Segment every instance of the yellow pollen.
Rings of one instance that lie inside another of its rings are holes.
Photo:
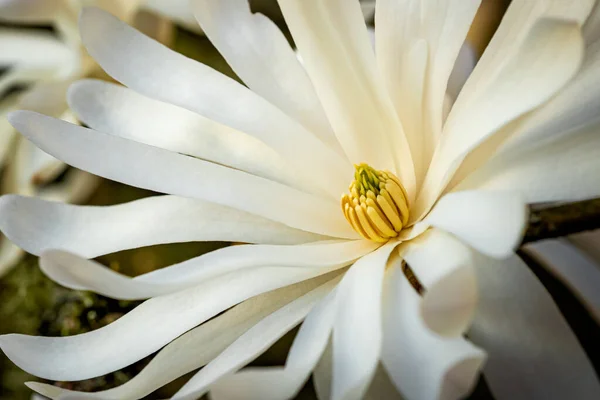
[[[354,180],[349,187],[349,193],[342,195],[341,200],[342,210],[347,220],[356,232],[367,239],[379,242],[385,242],[391,238],[396,237],[408,221],[409,211],[406,191],[396,176],[388,171],[377,171],[365,163],[355,165]]]

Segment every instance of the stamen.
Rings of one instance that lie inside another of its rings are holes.
[[[409,213],[406,191],[397,177],[388,171],[378,171],[364,163],[356,165],[355,180],[349,185],[349,193],[342,195],[341,206],[346,218],[355,231],[365,238],[379,242],[385,242],[391,238],[396,237],[408,221]]]

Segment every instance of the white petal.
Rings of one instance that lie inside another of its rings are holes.
[[[382,357],[382,362],[399,391],[408,399],[453,399],[464,398],[473,388],[485,358],[485,353],[461,337],[448,338],[440,336],[430,330],[423,322],[420,311],[422,300],[403,274],[399,267],[395,266],[386,272],[384,296],[384,327]]]
[[[417,0],[378,0],[375,19],[378,63],[410,144],[418,182],[422,180],[442,130],[443,106],[448,81],[460,49],[479,6],[481,0],[446,0],[430,2],[424,2]]]
[[[481,64],[478,65],[461,92],[449,115],[444,128],[444,132],[433,159],[413,215],[417,220],[433,203],[439,194],[448,183],[468,153],[488,139],[501,128],[520,116],[544,103],[565,85],[577,73],[583,58],[583,39],[577,22],[546,18],[537,22],[520,45],[514,45],[514,52],[509,54],[485,89],[471,84]],[[555,48],[562,48],[561,52],[557,53]]]
[[[332,276],[322,276],[290,286],[288,286],[251,298],[221,315],[184,334],[163,348],[140,373],[124,384],[118,387],[94,393],[87,393],[70,391],[52,385],[30,382],[26,385],[49,398],[70,398],[66,395],[74,396],[78,399],[98,399],[105,400],[138,399],[144,397],[178,377],[205,365],[217,356],[246,331],[266,317],[280,308],[330,279]]]
[[[269,19],[260,13],[252,14],[247,0],[195,0],[193,6],[195,15],[212,44],[216,46],[232,68],[250,89],[280,108],[333,148],[341,150],[333,133],[309,78],[288,42],[277,26]]]
[[[109,297],[121,299],[140,299],[158,296],[185,289],[218,276],[236,271],[269,265],[290,268],[291,273],[301,270],[315,275],[347,265],[356,259],[374,249],[372,242],[363,241],[334,244],[319,243],[300,246],[283,246],[251,245],[226,247],[180,263],[132,278],[113,271],[97,263],[72,254],[54,250],[42,254],[41,268],[46,274],[62,285],[76,290],[91,290]]]
[[[455,192],[448,194],[441,199],[426,218],[425,222],[455,235],[479,251],[494,257],[501,258],[509,256],[521,241],[526,227],[528,213],[525,201],[517,191],[496,191],[475,190],[471,191]],[[505,190],[510,190],[513,188],[505,188]]]
[[[122,368],[151,354],[170,342],[178,336],[242,301],[265,292],[311,278],[310,270],[268,267],[225,275],[192,288],[168,295],[150,299],[106,327],[79,335],[67,337],[36,337],[14,334],[0,336],[0,347],[9,358],[18,366],[31,374],[47,379],[65,381],[86,379],[102,375]]]
[[[473,72],[477,62],[477,56],[475,48],[468,42],[464,42],[458,54],[452,71],[448,79],[447,93],[451,98],[453,103],[455,101],[471,73]]]
[[[241,399],[272,400],[294,398],[310,375],[326,347],[329,339],[336,311],[335,292],[332,292],[308,314],[293,342],[284,367],[258,368],[248,368],[231,376],[220,379],[216,384],[211,387],[211,398],[215,400],[220,399],[228,400]]]
[[[281,222],[297,228],[336,236],[357,237],[341,212],[338,204],[253,175],[136,142],[95,131],[27,111],[18,111],[10,115],[10,121],[18,130],[43,150],[73,166],[106,178],[154,191],[201,199],[245,211]]]
[[[218,122],[254,136],[275,150],[299,171],[304,171],[324,190],[335,190],[336,195],[343,192],[348,174],[351,174],[351,166],[340,156],[274,106],[237,82],[200,63],[187,58],[148,38],[104,11],[88,7],[80,16],[80,27],[83,42],[89,52],[110,75],[141,94],[182,107]]]
[[[203,159],[305,190],[316,190],[308,182],[304,182],[276,152],[257,139],[185,109],[145,97],[125,87],[97,80],[85,80],[75,83],[69,90],[69,103],[72,109],[85,124],[94,129],[143,143]]]
[[[15,137],[16,133],[15,129],[11,126],[6,117],[8,113],[16,109],[19,96],[12,94],[4,97],[0,102],[0,168],[2,168],[12,149],[13,141]]]
[[[583,29],[584,36],[586,40],[586,43],[595,43],[600,37],[600,3],[596,2],[584,24]]]
[[[547,240],[530,244],[525,247],[524,251],[531,255],[546,268],[569,286],[586,306],[592,315],[600,322],[600,294],[598,290],[600,286],[600,266],[596,263],[587,255],[565,239],[559,239],[557,240]]]
[[[381,313],[382,291],[382,282],[387,261],[391,253],[396,247],[398,243],[388,243],[375,252],[363,257],[355,263],[345,275],[338,289],[337,296],[338,308],[333,331],[333,371],[331,395],[331,399],[360,399],[365,393],[376,370],[380,356],[382,336],[382,317]]]
[[[592,231],[583,232],[569,236],[568,240],[578,248],[584,252],[594,261],[600,266],[600,230],[594,230]]]
[[[30,72],[32,78],[37,75],[48,78],[66,78],[76,70],[79,66],[77,55],[67,46],[50,33],[46,32],[21,30],[2,28],[0,32],[0,47],[2,51],[0,55],[0,67],[10,67],[16,69],[20,69]]]
[[[479,255],[476,269],[480,292],[480,300],[476,316],[468,334],[473,342],[486,349],[489,355],[484,372],[488,384],[495,397],[501,399],[534,399],[565,398],[592,399],[600,397],[600,384],[592,366],[577,339],[547,291],[523,262],[516,256],[504,261],[496,260]]]
[[[600,197],[600,160],[598,156],[600,149],[600,123],[574,133],[541,148],[515,152],[494,158],[470,176],[458,186],[457,190],[469,190],[473,189],[488,190],[504,190],[517,191],[522,194],[528,203],[577,201]]]
[[[420,311],[423,322],[432,331],[443,336],[458,336],[464,333],[468,327],[473,317],[477,303],[478,294],[471,252],[464,244],[444,232],[436,230],[430,230],[422,236],[403,245],[400,251],[403,257],[425,288],[425,292],[420,303]]]
[[[198,398],[207,391],[209,386],[220,378],[237,370],[254,359],[272,345],[277,340],[301,321],[321,299],[327,295],[335,286],[339,282],[339,278],[334,278],[275,312],[264,319],[249,330],[191,379],[173,396],[173,400],[190,400]]]
[[[384,85],[378,74],[370,40],[358,1],[333,0],[315,4],[301,0],[279,0],[280,6],[310,77],[341,146],[353,163],[367,163],[378,169],[394,170],[405,186],[410,197],[414,196],[415,184],[413,165],[407,140]]]
[[[88,200],[98,186],[100,179],[99,177],[77,169],[71,168],[66,171],[64,176],[60,181],[51,183],[51,185],[38,188],[37,192],[39,197],[46,200],[65,203],[81,203]]]
[[[75,252],[85,257],[90,258],[123,250],[159,244],[195,241],[226,241],[251,243],[296,244],[319,240],[324,237],[293,229],[278,223],[237,210],[204,201],[173,196],[156,196],[119,205],[105,207],[91,206],[77,206],[24,197],[7,195],[0,198],[0,228],[12,241],[33,254],[38,255],[48,249],[60,249]]]

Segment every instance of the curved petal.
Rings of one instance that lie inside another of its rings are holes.
[[[360,399],[366,392],[377,367],[380,356],[382,336],[382,319],[381,310],[383,277],[386,264],[391,253],[399,243],[393,242],[385,245],[376,251],[358,260],[345,275],[339,287],[337,297],[338,309],[333,328],[333,370],[331,396],[332,400],[341,399]]]
[[[327,235],[353,238],[357,236],[339,210],[339,205],[326,200],[262,178],[144,144],[105,134],[28,111],[16,111],[9,116],[10,122],[22,133],[43,150],[73,166],[106,178],[154,191],[201,199],[245,211],[284,223],[290,226]]]
[[[94,393],[77,392],[64,389],[51,385],[34,382],[26,383],[30,388],[52,399],[65,398],[111,400],[132,399],[139,399],[146,396],[164,385],[181,376],[205,365],[215,358],[224,350],[248,330],[272,313],[330,279],[332,275],[325,275],[290,286],[285,287],[252,298],[184,334],[170,343],[155,356],[152,360],[140,373],[124,384],[118,387]]]
[[[425,289],[420,305],[420,312],[424,325],[432,331],[442,336],[455,337],[464,333],[468,327],[474,315],[478,296],[471,251],[459,241],[441,231],[431,230],[420,237],[401,246],[400,253]]]
[[[345,179],[351,172],[351,166],[340,156],[274,106],[239,83],[202,64],[187,58],[152,40],[100,9],[86,8],[80,16],[80,29],[83,42],[89,52],[110,75],[141,94],[188,109],[210,119],[254,136],[272,148],[293,165],[296,170],[303,171],[324,190],[334,190],[336,196],[344,191]]]
[[[477,276],[480,289],[480,300],[475,319],[468,335],[474,343],[486,349],[489,356],[484,372],[488,384],[494,396],[500,399],[576,398],[591,399],[600,397],[600,384],[592,366],[581,346],[549,294],[525,264],[516,255],[505,261],[496,260],[479,255],[476,265]]]
[[[166,17],[187,28],[197,32],[202,32],[194,16],[188,0],[144,0],[142,7],[153,12]]]
[[[124,87],[99,80],[83,80],[72,85],[69,90],[69,104],[71,108],[84,123],[93,129],[198,158],[243,171],[307,191],[316,191],[315,187],[308,182],[304,182],[277,153],[260,141],[253,137],[203,117],[191,111],[146,97]]]
[[[384,296],[384,324],[382,362],[396,386],[406,399],[451,399],[464,398],[473,388],[486,357],[484,352],[461,337],[448,338],[437,335],[424,324],[419,310],[421,299],[398,267],[394,265],[386,274]]]
[[[231,376],[220,379],[216,384],[211,387],[211,398],[215,400],[221,399],[228,400],[240,399],[274,400],[295,398],[302,386],[309,377],[312,371],[319,360],[327,345],[335,317],[336,310],[335,291],[332,291],[327,297],[314,307],[307,316],[293,342],[284,367],[260,368],[248,368]]]
[[[417,181],[422,181],[442,130],[443,105],[449,79],[458,55],[481,0],[443,0],[423,2],[418,0],[377,0],[375,21],[378,63],[389,92],[406,133],[416,167]]]
[[[358,1],[332,0],[316,4],[300,0],[279,0],[280,6],[310,77],[340,144],[352,163],[367,163],[378,169],[394,169],[410,196],[414,196],[415,186],[414,170],[408,143],[392,103],[378,74],[371,44],[360,6]]]
[[[251,12],[248,0],[195,0],[193,4],[194,14],[211,42],[226,59],[231,67],[250,89],[277,106],[334,149],[341,150],[309,78],[285,37],[274,23],[264,15]]]
[[[133,278],[117,273],[95,262],[87,260],[75,255],[55,250],[42,254],[41,268],[44,272],[63,286],[79,290],[90,290],[109,297],[121,299],[140,299],[158,296],[185,289],[221,275],[240,270],[264,266],[288,267],[293,271],[299,268],[317,274],[344,266],[373,249],[369,241],[334,244],[319,244],[300,246],[277,246],[257,245],[233,246],[220,249],[192,259]]]
[[[454,192],[446,195],[439,201],[425,220],[426,223],[453,234],[479,251],[496,258],[504,258],[511,255],[522,239],[528,220],[528,210],[525,202],[518,191],[507,191],[512,189],[506,186],[505,191],[492,191],[478,190]]]
[[[334,289],[340,278],[334,278],[325,283],[270,315],[250,329],[210,363],[193,377],[173,396],[173,400],[191,400],[199,398],[204,393],[220,378],[236,371],[266,350],[277,340],[301,321],[321,299]]]
[[[46,32],[2,28],[0,31],[0,48],[3,50],[0,54],[0,67],[26,70],[42,77],[46,75],[50,78],[66,78],[79,68],[79,63],[78,54],[50,33]]]
[[[528,203],[577,201],[600,197],[600,160],[598,156],[600,149],[600,123],[567,136],[547,146],[504,155],[493,159],[471,175],[457,187],[457,191],[474,189],[495,191],[500,190],[516,191],[522,194]]]
[[[0,230],[14,242],[32,254],[39,255],[48,249],[60,249],[74,252],[88,258],[93,258],[118,251],[159,244],[195,241],[224,241],[271,244],[297,244],[320,240],[321,236],[293,229],[281,224],[237,210],[204,201],[173,196],[157,196],[108,207],[88,206],[78,206],[46,201],[41,199],[7,195],[0,198]]]
[[[501,128],[517,118],[543,104],[562,88],[577,72],[583,59],[584,50],[580,26],[574,21],[544,18],[533,26],[525,39],[518,45],[514,45],[514,53],[507,56],[491,82],[483,90],[479,87],[469,86],[472,77],[467,82],[452,109],[445,124],[444,131],[426,178],[413,215],[416,220],[430,208],[469,152],[491,137]],[[561,52],[557,54],[555,48],[562,48]],[[477,91],[475,96],[468,91]],[[479,63],[472,76],[475,76]]]
[[[0,336],[0,347],[9,358],[19,367],[32,374],[46,379],[63,381],[87,379],[105,374],[122,368],[151,354],[170,342],[178,336],[242,301],[259,294],[314,277],[314,271],[303,269],[264,267],[222,276],[186,290],[148,300],[116,321],[103,328],[82,334],[68,337],[36,337],[14,334]]]
[[[63,5],[62,0],[2,0],[0,3],[0,20],[22,23],[46,23],[50,22],[55,18],[57,13]]]
[[[560,239],[558,240],[547,240],[530,244],[524,247],[524,251],[531,255],[543,265],[547,269],[570,287],[579,298],[587,307],[591,314],[600,322],[600,293],[597,291],[600,286],[600,266],[593,261],[588,255],[578,249],[566,239]]]

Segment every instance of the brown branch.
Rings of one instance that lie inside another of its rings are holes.
[[[567,236],[572,234],[596,229],[600,229],[600,199],[595,199],[586,201],[551,207],[539,208],[532,208],[529,220],[529,225],[524,237],[522,244],[533,242],[545,239]]]

